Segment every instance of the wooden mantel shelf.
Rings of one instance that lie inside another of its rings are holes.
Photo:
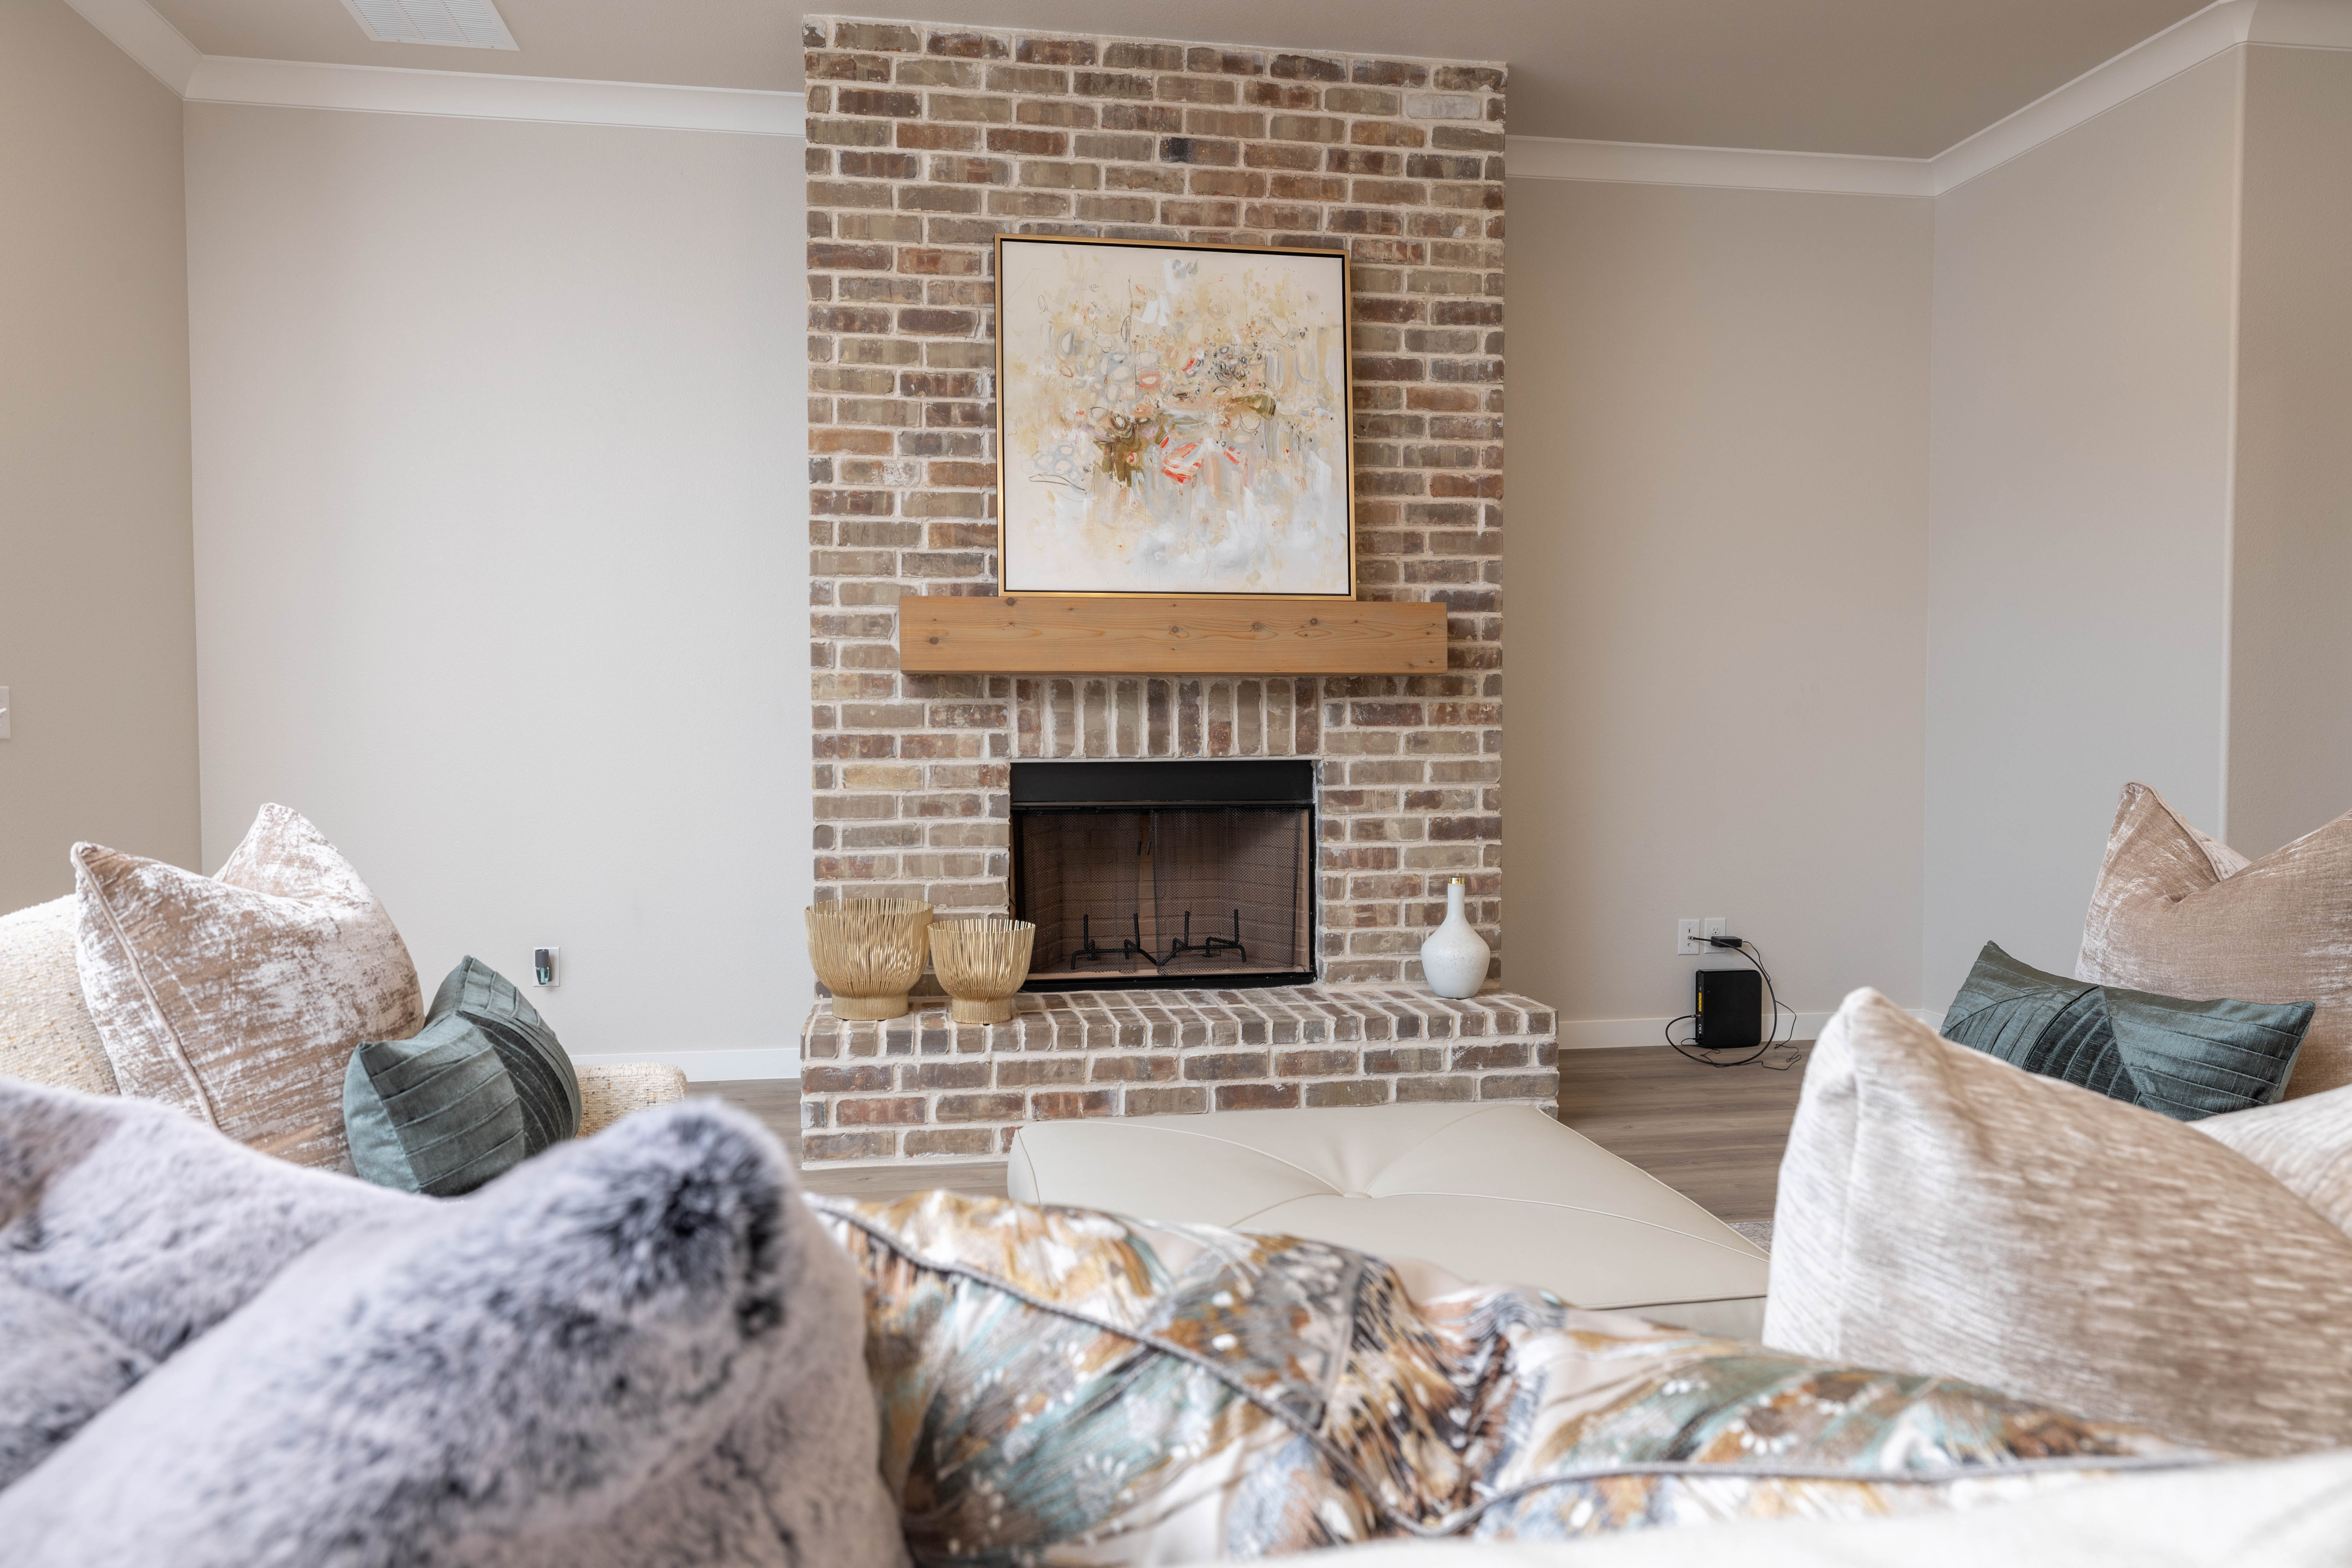
[[[905,595],[898,605],[900,668],[911,673],[1103,673],[1307,675],[1442,673],[1446,668],[1446,606],[1442,604],[1210,596],[1075,597],[1023,595],[1005,596]]]

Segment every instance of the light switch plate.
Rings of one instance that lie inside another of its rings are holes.
[[[0,687],[0,741],[10,739],[10,703],[9,689],[5,687]]]

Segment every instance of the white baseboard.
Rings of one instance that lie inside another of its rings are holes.
[[[1631,1047],[1667,1047],[1664,1030],[1671,1020],[1665,1017],[1559,1020],[1559,1046],[1562,1049],[1622,1048]],[[1797,1013],[1794,1031],[1790,1034],[1785,1014],[1781,1019],[1784,1037],[1798,1040],[1812,1040],[1833,1014],[1832,1010]],[[1940,1026],[1943,1015],[1915,1007],[1905,1010],[1932,1028]]]
[[[678,1067],[691,1082],[800,1079],[802,1063],[797,1047],[759,1047],[750,1048],[669,1051],[657,1050],[574,1056],[575,1064],[613,1066],[635,1063],[650,1063]]]

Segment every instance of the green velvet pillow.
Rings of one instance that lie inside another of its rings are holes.
[[[2065,978],[2032,969],[1988,942],[1948,1012],[1940,1032],[1945,1037],[2042,1076],[2049,1076],[2185,1121],[2273,1103],[2282,1095],[2314,1013],[2313,1003],[2265,1004],[2227,1000],[2182,1000]]]
[[[436,992],[425,1027],[408,1040],[365,1043],[355,1048],[345,1077],[343,1111],[355,1169],[370,1182],[440,1197],[468,1192],[579,1129],[583,1103],[575,1072],[552,1031],[510,983],[469,955],[449,974]]]

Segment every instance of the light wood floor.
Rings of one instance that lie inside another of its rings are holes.
[[[1664,1181],[1727,1221],[1767,1221],[1772,1215],[1778,1168],[1796,1105],[1810,1041],[1774,1050],[1760,1064],[1720,1069],[1709,1068],[1661,1047],[1561,1053],[1560,1114],[1564,1123]],[[1002,1195],[1005,1190],[1003,1163],[974,1162],[882,1169],[811,1170],[803,1173],[810,1190],[837,1195],[883,1197],[940,1187]],[[798,1154],[798,1086],[783,1079],[698,1084],[758,1115]]]
[[[1775,1048],[1755,1065],[1713,1068],[1662,1047],[1560,1052],[1560,1120],[1567,1125],[1661,1179],[1727,1222],[1765,1221],[1772,1217],[1779,1166],[1787,1141],[1811,1041]]]

